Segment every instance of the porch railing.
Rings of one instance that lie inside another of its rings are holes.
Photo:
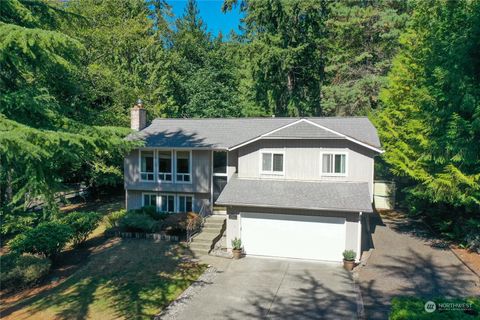
[[[204,225],[206,218],[208,215],[207,207],[204,202],[199,212],[200,219],[200,223],[192,225],[193,226],[187,226],[187,237],[186,235],[187,244],[190,244],[192,240],[193,236],[200,232]]]

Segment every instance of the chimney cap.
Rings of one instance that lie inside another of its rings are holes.
[[[139,98],[140,99],[137,99],[135,106],[139,108],[143,108],[143,100]]]

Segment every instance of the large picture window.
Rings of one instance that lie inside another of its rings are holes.
[[[146,181],[153,181],[154,179],[154,152],[152,151],[141,151],[140,154],[140,174],[141,180]]]
[[[177,151],[176,156],[176,181],[179,182],[191,182],[191,153],[188,151]]]
[[[346,153],[322,153],[322,173],[329,175],[346,175]]]
[[[164,181],[171,182],[172,180],[172,164],[173,166],[172,157],[172,152],[170,151],[166,151],[160,150],[162,151],[158,151],[158,180],[160,181]]]
[[[178,211],[181,212],[192,212],[193,210],[193,197],[191,196],[183,195],[179,195],[178,198]]]
[[[262,173],[275,174],[283,174],[284,170],[284,154],[279,152],[262,152],[261,155],[262,155],[261,168]]]

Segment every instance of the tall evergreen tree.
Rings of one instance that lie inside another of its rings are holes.
[[[426,214],[439,214],[434,208],[444,208],[448,217],[459,216],[463,212],[478,215],[480,211],[480,129],[480,14],[480,2],[467,0],[458,1],[430,0],[415,3],[411,22],[406,33],[400,38],[401,44],[400,52],[393,62],[393,68],[388,77],[388,86],[381,94],[383,109],[376,114],[375,121],[386,152],[383,159],[390,165],[393,173],[408,183],[405,190],[410,197],[409,206],[414,211],[422,211]]]
[[[387,73],[391,67],[391,62],[399,47],[398,38],[405,29],[409,8],[406,1],[384,0],[363,1],[353,0],[331,2],[329,6],[329,17],[326,23],[328,31],[328,50],[326,56],[326,79],[323,88],[323,107],[326,114],[335,115],[365,115],[378,107],[380,88],[385,86]]]
[[[121,177],[120,171],[116,165],[128,147],[122,138],[129,131],[111,127],[95,127],[88,122],[93,111],[88,107],[88,86],[84,86],[81,60],[85,53],[83,44],[60,31],[61,26],[67,21],[78,18],[53,5],[39,1],[13,0],[2,3],[0,16],[0,208],[3,223],[16,210],[38,200],[43,200],[51,209],[55,209],[54,194],[64,182],[108,183]],[[13,221],[20,220],[14,216]]]

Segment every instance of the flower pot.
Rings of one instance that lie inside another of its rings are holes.
[[[233,257],[235,259],[240,259],[242,255],[242,250],[240,249],[232,249]]]
[[[343,260],[344,268],[348,271],[352,271],[355,266],[355,261],[353,260]]]

